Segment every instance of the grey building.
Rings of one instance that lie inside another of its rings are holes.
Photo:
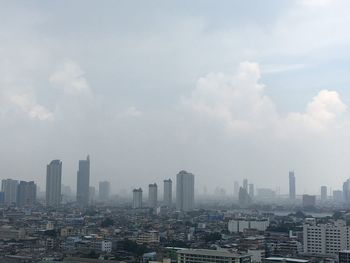
[[[183,170],[177,174],[176,196],[176,209],[180,211],[190,211],[194,209],[194,175]]]
[[[321,186],[321,201],[323,202],[327,200],[327,186]]]
[[[296,181],[294,173],[294,171],[290,171],[289,174],[289,196],[291,200],[295,200],[296,196],[296,184],[295,186]]]
[[[36,201],[37,186],[36,185],[33,181],[28,182],[24,181],[20,181],[17,191],[17,206],[21,207],[25,206],[29,206],[29,207],[34,205]]]
[[[52,160],[48,166],[47,164],[46,185],[46,205],[52,207],[58,207],[61,203],[61,190],[62,168],[62,162],[59,160]]]
[[[170,179],[166,180],[164,180],[164,186],[163,201],[165,206],[171,207],[172,205],[172,180]]]
[[[142,208],[142,189],[140,188],[138,189],[134,189],[133,192],[133,202],[132,206],[134,209],[141,208]]]
[[[109,199],[110,193],[110,183],[107,181],[102,181],[100,182],[99,183],[99,200],[103,201],[107,201]]]
[[[90,174],[90,158],[88,155],[86,160],[79,160],[79,168],[77,174],[77,202],[82,206],[86,206],[89,204],[89,200]]]
[[[17,190],[18,182],[17,180],[9,179],[3,179],[2,182],[1,191],[4,192],[4,203],[8,205],[13,204],[15,204],[17,201]]]
[[[149,207],[155,208],[156,206],[157,208],[158,200],[158,193],[157,184],[155,183],[153,184],[149,184],[149,192],[148,197],[149,201],[148,199]]]

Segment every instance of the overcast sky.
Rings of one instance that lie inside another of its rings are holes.
[[[164,178],[174,178],[177,172],[183,168],[195,174],[196,188],[200,193],[206,186],[209,192],[220,186],[232,193],[234,181],[246,178],[258,187],[281,188],[282,193],[288,190],[288,171],[294,168],[297,182],[297,194],[318,193],[321,185],[326,185],[335,190],[350,176],[350,29],[350,1],[313,0],[287,1],[204,1],[107,1],[0,1],[0,177],[35,181],[44,189],[47,164],[53,159],[61,159],[63,163],[63,183],[75,189],[78,160],[91,155],[91,183],[96,186],[100,180],[110,180],[114,191],[127,190],[155,182],[161,185]]]

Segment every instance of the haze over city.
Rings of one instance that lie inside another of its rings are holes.
[[[310,193],[319,194],[321,185],[326,185],[331,189],[342,189],[342,184],[350,175],[350,118],[348,110],[350,103],[349,47],[350,41],[348,1],[301,1],[222,1],[217,5],[210,1],[8,1],[1,3],[0,44],[0,165],[1,177],[35,181],[41,189],[45,189],[46,165],[56,158],[62,160],[62,183],[76,189],[78,162],[89,154],[91,159],[90,185],[97,186],[99,181],[106,180],[111,182],[112,192],[116,193],[124,189],[130,195],[133,188],[156,182],[160,185],[166,177],[174,179],[179,170],[187,170],[196,176],[195,190],[201,193],[205,186],[210,193],[222,186],[229,193],[233,192],[234,182],[247,178],[258,187],[280,188],[281,193],[288,194],[288,171],[295,170],[297,194]]]

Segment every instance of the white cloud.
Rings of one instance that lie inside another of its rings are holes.
[[[49,79],[50,82],[55,88],[63,90],[66,93],[71,95],[82,94],[89,96],[92,96],[92,92],[87,81],[84,76],[84,72],[77,63],[72,60],[67,59],[62,66],[58,68],[56,72],[53,73]]]

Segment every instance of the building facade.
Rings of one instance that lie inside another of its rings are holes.
[[[20,181],[17,192],[17,205],[20,207],[27,206],[29,207],[34,205],[36,201],[37,188],[36,184],[32,181],[28,182],[24,181]]]
[[[166,180],[164,180],[164,186],[163,201],[165,206],[170,207],[172,206],[172,180],[170,179]]]
[[[62,162],[59,160],[52,160],[49,165],[47,165],[46,186],[46,205],[52,207],[58,207],[61,203],[61,190],[62,168]]]
[[[237,254],[230,252],[226,250],[219,250],[199,249],[183,249],[177,251],[177,259],[178,257],[177,263],[204,263],[208,262],[215,263],[251,263],[251,256],[247,254]]]
[[[77,203],[83,206],[87,206],[89,202],[89,197],[90,177],[90,158],[88,155],[86,160],[79,160],[79,168],[77,174]]]
[[[2,180],[2,192],[4,192],[4,202],[6,205],[15,204],[16,204],[17,200],[18,181],[17,180],[9,179],[6,179]]]
[[[190,211],[194,209],[194,175],[183,170],[177,174],[176,196],[176,209],[180,211]]]
[[[142,208],[142,189],[140,188],[138,189],[134,189],[133,192],[133,202],[132,206],[134,209],[141,208]]]
[[[158,191],[157,184],[155,183],[153,184],[149,184],[148,202],[149,207],[153,208],[157,207],[158,201]]]

